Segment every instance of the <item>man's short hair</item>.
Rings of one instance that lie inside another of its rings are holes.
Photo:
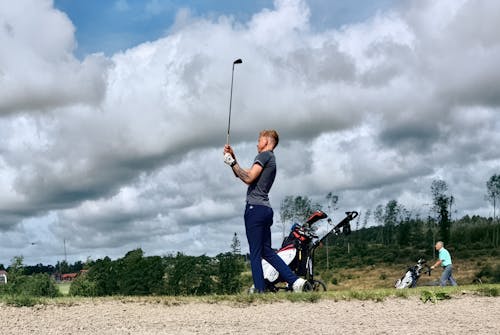
[[[279,141],[279,135],[277,131],[273,129],[265,129],[267,130],[262,130],[259,135],[259,136],[263,136],[269,138],[273,143],[273,148],[274,148],[278,145]]]

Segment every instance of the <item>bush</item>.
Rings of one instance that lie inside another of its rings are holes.
[[[15,277],[15,279],[9,282],[5,286],[5,293],[14,295],[18,295],[38,297],[56,297],[60,295],[60,293],[53,279],[49,275],[45,274],[37,274],[29,276],[20,275]]]
[[[142,249],[136,249],[127,253],[124,258],[120,259],[116,262],[118,267],[116,277],[118,292],[123,295],[141,295],[162,294],[164,290],[164,282],[163,278],[165,272],[161,257],[158,256],[144,257]]]
[[[85,275],[80,275],[72,282],[69,291],[69,295],[74,296],[78,296],[93,297],[97,296],[97,290],[96,283],[92,281]]]
[[[196,257],[179,254],[172,261],[167,270],[167,282],[166,293],[170,295],[205,295],[215,293],[216,284],[214,280],[216,272],[213,259],[207,256]]]
[[[31,280],[28,280],[26,291],[30,294],[34,296],[47,297],[55,297],[60,295],[60,292],[56,285],[54,280],[47,274],[34,274],[36,275],[30,276]]]
[[[480,279],[482,283],[500,283],[500,264],[494,268],[490,265],[487,265],[482,268],[477,274],[476,272],[476,277]]]
[[[224,254],[219,254],[216,258],[218,262],[218,267],[217,274],[218,278],[217,287],[217,294],[233,294],[238,293],[242,290],[242,285],[241,274],[244,269],[244,262],[241,256],[230,253],[226,253]]]

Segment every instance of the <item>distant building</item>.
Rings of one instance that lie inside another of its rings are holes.
[[[72,281],[80,274],[78,273],[68,273],[66,274],[62,274],[61,277],[61,281]]]
[[[54,274],[54,279],[59,282],[63,281],[64,282],[70,282],[77,278],[79,275],[84,274],[88,272],[88,270],[83,270],[83,269],[78,272],[74,273],[59,274],[59,273]]]
[[[0,284],[6,284],[7,282],[7,272],[4,270],[0,270]]]

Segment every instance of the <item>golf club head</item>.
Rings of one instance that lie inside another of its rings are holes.
[[[235,64],[241,64],[242,62],[242,60],[241,59],[237,59],[232,63]]]

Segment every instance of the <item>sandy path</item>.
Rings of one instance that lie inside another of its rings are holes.
[[[2,331],[8,334],[204,334],[415,334],[500,334],[500,298],[468,296],[458,296],[448,300],[424,303],[414,297],[407,299],[389,299],[382,302],[366,301],[342,301],[324,300],[314,303],[298,303],[286,302],[245,305],[223,302],[213,304],[205,303],[184,303],[177,305],[169,305],[162,303],[132,302],[122,302],[115,300],[87,301],[71,306],[50,305],[18,308],[4,305],[0,306],[0,319]]]

